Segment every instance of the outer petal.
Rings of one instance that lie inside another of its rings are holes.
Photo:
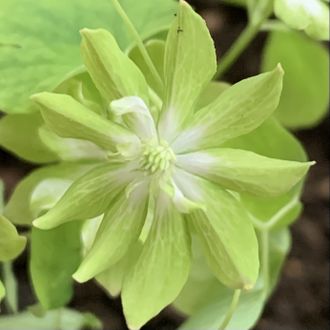
[[[95,30],[83,29],[81,33],[83,39],[81,47],[81,51],[84,62],[91,77],[101,94],[108,102],[126,96],[136,96],[141,97],[144,101],[148,103],[148,87],[143,75],[136,65],[120,49],[115,39],[110,32],[102,29]]]
[[[105,119],[82,105],[71,97],[66,95],[45,92],[32,96],[32,98],[37,104],[41,106],[41,112],[47,126],[58,135],[64,137],[88,140],[107,150],[115,150],[116,143],[117,144],[137,143],[137,137],[125,129]]]
[[[148,196],[148,182],[144,182],[139,185],[127,196],[122,192],[113,205],[109,208],[102,221],[97,233],[93,244],[80,266],[73,276],[78,282],[84,282],[90,279],[104,271],[111,266],[118,262],[126,253],[133,243],[137,241],[141,232],[147,213],[148,205],[147,206]]]
[[[142,252],[135,265],[124,281],[122,292],[122,297],[124,312],[128,325],[130,329],[138,329],[142,326],[150,319],[159,313],[164,307],[172,302],[176,298],[186,281],[189,273],[190,265],[190,238],[187,232],[184,220],[182,216],[173,206],[170,200],[164,192],[159,197],[156,203],[155,216],[151,230],[145,243]]]
[[[258,244],[256,236],[248,214],[240,202],[233,197],[230,193],[202,179],[196,177],[181,170],[177,170],[175,174],[175,179],[178,185],[189,198],[194,199],[198,202],[203,202],[206,206],[206,211],[196,210],[190,213],[187,217],[200,240],[210,268],[216,277],[224,284],[233,288],[242,288],[249,289],[253,287],[257,279],[259,269],[258,250]]]
[[[185,1],[180,1],[177,16],[172,25],[168,34],[165,51],[165,62],[164,66],[165,82],[165,101],[163,107],[160,123],[160,128],[161,136],[169,141],[173,140],[186,119],[193,114],[193,108],[198,96],[206,84],[210,81],[216,70],[216,58],[214,44],[204,21]]]
[[[265,73],[243,80],[227,89],[214,101],[196,113],[193,123],[175,140],[172,146],[175,153],[181,153],[206,148],[217,147],[228,140],[252,131],[263,123],[274,111],[278,105],[282,87],[282,83],[283,71],[280,65],[272,71]]]
[[[255,195],[264,196],[273,196],[282,194],[288,191],[304,177],[313,162],[299,162],[283,160],[265,157],[249,151],[235,149],[222,148],[218,149],[212,149],[181,155],[177,157],[177,164],[193,174],[199,175],[209,180],[219,184],[225,188],[241,192],[247,192]]]
[[[33,225],[41,229],[50,229],[67,222],[75,220],[81,220],[93,218],[105,212],[111,202],[129,181],[135,178],[137,175],[133,168],[125,167],[121,164],[115,165],[107,163],[93,169],[73,183],[56,205],[46,214],[34,220]]]
[[[52,207],[52,202],[58,198],[63,192],[63,184],[71,184],[75,180],[91,169],[100,164],[94,163],[89,164],[65,163],[58,164],[60,165],[46,166],[34,171],[26,177],[17,185],[4,210],[4,215],[9,218],[11,222],[17,225],[22,225],[26,226],[31,225],[34,218],[38,216],[37,211],[31,204],[34,203],[38,204],[38,211],[42,210],[43,212],[45,206]]]
[[[0,261],[8,261],[18,256],[23,250],[26,244],[26,238],[18,234],[16,229],[14,225],[7,219],[4,216],[0,215]]]

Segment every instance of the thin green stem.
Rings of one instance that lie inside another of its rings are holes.
[[[264,288],[264,292],[266,296],[268,295],[269,285],[269,233],[267,229],[265,229],[261,231],[261,248],[262,246],[261,255],[261,263]]]
[[[237,60],[241,54],[255,37],[259,30],[262,24],[251,24],[249,23],[232,46],[223,57],[218,64],[218,68],[216,73],[215,78],[219,79]]]
[[[164,86],[161,78],[152,60],[151,59],[149,54],[140,36],[135,27],[128,16],[125,11],[120,4],[118,0],[112,0],[112,2],[116,10],[123,20],[129,29],[134,38],[141,53],[141,54],[149,68],[154,78],[160,86]]]
[[[241,291],[242,290],[239,289],[235,290],[233,296],[232,301],[225,317],[221,325],[219,330],[225,330],[232,318],[237,308],[239,301],[241,293]]]

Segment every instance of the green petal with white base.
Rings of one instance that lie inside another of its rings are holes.
[[[241,203],[232,195],[225,190],[203,179],[194,176],[182,170],[177,170],[175,174],[175,179],[178,185],[188,197],[199,202],[203,200],[206,207],[206,212],[202,210],[194,210],[187,216],[187,220],[200,240],[204,253],[210,268],[219,281],[229,287],[237,289],[251,289],[256,282],[259,270],[258,244],[254,229],[248,214]],[[187,186],[186,182],[190,182],[190,186]]]
[[[83,140],[81,139],[63,138],[57,135],[50,130],[45,126],[43,126],[38,129],[40,140],[53,152],[58,155],[61,160],[66,161],[72,161],[95,160],[105,160],[107,156],[106,152],[95,144],[89,141]]]
[[[139,329],[148,321],[174,300],[178,295],[187,279],[190,268],[191,251],[190,250],[190,238],[186,228],[186,224],[182,216],[173,206],[169,198],[165,193],[161,193],[156,202],[155,215],[151,229],[147,239],[143,247],[142,252],[133,268],[125,278],[122,291],[122,300],[124,312],[128,325],[130,329]]]
[[[0,215],[0,261],[5,262],[15,258],[22,252],[26,244],[26,238],[19,235],[14,225],[7,219],[4,216]]]
[[[217,148],[180,155],[177,158],[177,164],[186,170],[192,173],[203,177],[228,189],[240,192],[247,192],[254,195],[261,196],[274,196],[283,194],[287,192],[302,179],[310,167],[315,162],[299,162],[283,160],[265,157],[249,151],[234,149],[222,148],[216,149]]]
[[[134,179],[137,175],[132,167],[124,166],[121,163],[116,165],[105,163],[93,169],[74,182],[54,207],[49,212],[33,221],[33,225],[41,229],[50,229],[59,226],[60,224],[75,220],[81,220],[93,218],[105,212],[118,193],[124,188],[127,183]]]
[[[262,124],[274,111],[278,105],[282,88],[283,70],[279,64],[274,70],[269,72],[245,79],[228,88],[214,101],[197,112],[192,122],[177,138],[172,145],[173,149],[176,153],[182,153],[190,151],[220,146],[223,143],[228,140],[252,131]]]
[[[187,119],[193,114],[193,107],[205,85],[211,80],[216,70],[216,56],[213,41],[208,30],[205,22],[186,2],[181,0],[179,3],[178,13],[169,31],[166,43],[165,52],[164,68],[165,88],[165,98],[159,127],[162,136],[170,142],[175,138],[179,130]]]
[[[118,196],[116,200],[108,210],[103,219],[97,233],[93,244],[91,248],[88,252],[80,266],[73,276],[79,282],[85,282],[104,271],[119,261],[129,249],[133,243],[137,241],[141,232],[147,213],[148,186],[148,182],[143,182],[134,189],[128,196],[123,192]]]
[[[115,39],[111,33],[103,29],[92,30],[84,29],[80,31],[82,36],[81,53],[85,65],[97,88],[103,97],[108,102],[126,96],[136,96],[140,97],[148,104],[148,86],[141,72],[131,59],[121,51]]]
[[[285,22],[289,26],[294,29],[303,30],[310,36],[313,38],[321,40],[329,40],[329,8],[327,4],[320,0],[275,0],[274,5],[274,9],[276,16]]]
[[[30,98],[41,107],[41,112],[46,124],[53,132],[62,137],[88,140],[107,150],[111,150],[115,151],[116,144],[138,143],[136,136],[124,128],[103,118],[99,115],[90,110],[82,105],[70,96],[62,94],[44,92],[39,94],[35,94]]]

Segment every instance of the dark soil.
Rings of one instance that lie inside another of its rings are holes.
[[[303,142],[311,159],[316,160],[317,164],[312,170],[307,181],[303,200],[305,207],[300,219],[292,226],[293,242],[292,250],[285,265],[279,285],[269,302],[259,323],[255,330],[322,330],[328,328],[329,286],[329,221],[328,205],[329,197],[329,118],[323,123],[311,130],[299,132],[297,136]],[[206,19],[216,42],[220,57],[225,52],[244,26],[246,22],[245,12],[236,8],[231,8],[217,4],[213,1],[190,1]],[[71,306],[80,310],[93,312],[103,320],[106,330],[126,330],[119,300],[112,300],[97,286],[92,281],[84,285],[77,285],[75,295]],[[251,75],[258,73],[261,52],[266,35],[259,35],[232,68],[225,76],[226,80],[234,82]],[[29,165],[24,163],[4,152],[0,152],[0,176],[6,184],[6,196],[8,197],[19,180],[33,168]],[[29,287],[29,282],[26,272],[26,254],[19,258],[15,264],[15,269],[20,285],[20,303],[21,307],[31,304],[34,299]],[[147,330],[175,330],[183,319],[168,308],[142,329]]]

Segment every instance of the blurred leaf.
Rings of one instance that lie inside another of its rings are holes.
[[[4,184],[0,179],[0,214],[4,213],[3,212],[4,206]]]
[[[1,60],[0,65],[0,108],[7,112],[23,112],[28,111],[28,98],[31,94],[46,90],[51,90],[61,82],[69,73],[78,68],[82,64],[79,52],[80,37],[79,30],[83,28],[106,28],[113,33],[122,48],[126,48],[133,42],[122,20],[112,7],[111,1],[105,0],[72,0],[68,2],[52,0],[1,0],[0,5],[0,29],[1,33],[0,56]],[[142,37],[147,38],[158,32],[167,28],[173,16],[177,4],[171,0],[160,0],[156,1],[150,0],[139,1],[131,0],[122,0],[121,3]]]
[[[1,281],[0,282],[0,303],[2,299],[5,295],[5,289]]]
[[[324,116],[328,108],[329,98],[329,62],[327,50],[320,44],[297,32],[291,31],[277,31],[271,33],[267,42],[263,57],[262,70],[267,71],[280,61],[285,71],[283,85],[283,90],[279,107],[276,112],[276,115],[285,126],[295,129],[312,127],[317,124]]]
[[[300,30],[304,30],[308,35],[316,39],[325,40],[329,40],[329,6],[320,0],[274,0],[274,7],[275,15],[286,23],[289,27]]]
[[[18,225],[31,225],[32,221],[38,216],[33,211],[30,204],[32,195],[37,186],[43,182],[56,179],[73,181],[95,165],[95,163],[86,164],[62,163],[63,164],[48,166],[35,170],[21,181],[19,183],[15,189],[5,208],[4,213],[12,222]],[[59,190],[57,189],[50,191],[50,194],[43,193],[50,197],[58,198],[56,194]]]
[[[9,330],[57,330],[77,330],[85,328],[92,329],[101,329],[102,327],[101,323],[92,313],[81,313],[77,311],[69,309],[61,309],[59,310],[50,311],[43,317],[37,317],[28,311],[12,316],[4,316],[0,317],[0,329]]]
[[[8,261],[18,256],[23,250],[26,244],[26,238],[18,234],[16,229],[14,225],[9,222],[4,216],[0,215],[0,261]]]
[[[6,292],[5,305],[6,303],[7,310],[13,313],[17,313],[18,309],[18,296],[17,292],[18,288],[17,281],[15,275],[13,271],[13,266],[11,262],[5,262],[7,263],[3,263],[2,272],[3,276],[3,280]]]
[[[81,227],[80,223],[75,222],[66,224],[54,229],[46,231],[40,230],[36,228],[32,228],[31,241],[31,249],[30,270],[34,289],[41,304],[45,309],[53,309],[61,307],[67,304],[70,300],[73,294],[73,282],[72,275],[78,266],[81,260],[81,250],[80,233]]]
[[[6,116],[0,120],[0,146],[4,148],[25,160],[36,163],[47,163],[56,161],[60,158],[54,154],[41,140],[38,133],[38,130],[44,122],[41,116],[38,112],[35,112],[30,114],[17,114]]]

